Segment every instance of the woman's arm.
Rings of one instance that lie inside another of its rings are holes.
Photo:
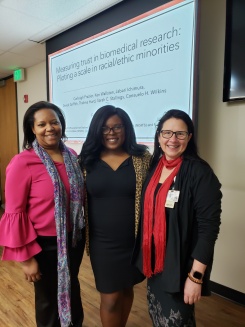
[[[194,240],[195,240],[192,252],[192,257],[205,265],[208,265],[212,259],[215,243],[218,236],[221,219],[221,202],[222,194],[220,190],[221,186],[216,176],[208,165],[200,164],[195,171],[195,173],[192,191],[194,210],[194,217],[197,230],[197,235],[193,235]]]
[[[221,185],[212,170],[208,165],[200,165],[194,173],[192,195],[193,193],[194,211],[194,215],[197,226],[197,235],[193,235],[196,239],[192,254],[192,258],[194,258],[192,267],[186,279],[184,290],[184,302],[191,305],[201,299],[202,283],[207,265],[211,262],[213,256],[214,246],[219,232],[221,208],[221,202],[222,194],[220,190]]]
[[[32,177],[28,168],[27,161],[18,155],[11,160],[11,161],[7,168],[6,173],[5,193],[6,197],[6,204],[5,211],[0,222],[0,244],[4,246],[4,250],[2,260],[26,261],[42,250],[37,243],[36,240],[37,235],[29,218],[26,211],[32,181]]]

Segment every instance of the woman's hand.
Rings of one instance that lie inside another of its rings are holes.
[[[184,302],[187,304],[193,304],[197,302],[201,299],[201,296],[202,284],[196,283],[192,281],[189,277],[187,277],[184,288]],[[206,269],[206,265],[195,259],[194,259],[192,268],[190,273],[192,274],[194,272],[200,272],[203,276],[204,274]]]
[[[199,284],[195,283],[188,278],[187,278],[185,283],[184,290],[184,302],[187,304],[193,304],[197,302],[201,299],[201,292],[202,284]]]
[[[41,273],[39,269],[39,266],[35,258],[33,257],[28,260],[21,262],[22,267],[26,280],[30,282],[35,282],[41,279]]]

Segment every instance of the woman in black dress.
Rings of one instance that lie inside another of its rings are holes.
[[[103,327],[125,327],[133,302],[133,286],[144,279],[143,275],[130,263],[138,226],[141,189],[146,175],[151,157],[146,146],[137,144],[132,122],[126,112],[119,108],[108,105],[99,109],[94,115],[90,125],[87,138],[80,153],[81,165],[85,175],[87,192],[86,197],[85,215],[88,221],[87,236],[87,249],[90,253],[92,268],[94,273],[96,286],[101,295],[100,315]]]

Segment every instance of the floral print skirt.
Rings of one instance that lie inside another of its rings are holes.
[[[159,286],[159,282],[158,278],[152,278],[148,279],[147,284],[147,294],[148,306],[149,314],[152,320],[153,327],[196,327],[194,305],[185,304],[183,298],[184,298],[183,294],[177,293],[168,293],[163,291]]]

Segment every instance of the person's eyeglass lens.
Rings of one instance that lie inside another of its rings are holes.
[[[188,132],[184,131],[178,131],[174,132],[170,130],[161,130],[160,133],[161,134],[163,138],[168,139],[170,139],[175,133],[176,138],[180,140],[182,140],[186,139],[186,138],[189,134]]]
[[[122,131],[123,127],[123,125],[116,125],[116,126],[109,128],[111,127],[106,126],[102,127],[102,133],[105,134],[109,134],[112,130],[113,132],[114,133],[120,133]]]

